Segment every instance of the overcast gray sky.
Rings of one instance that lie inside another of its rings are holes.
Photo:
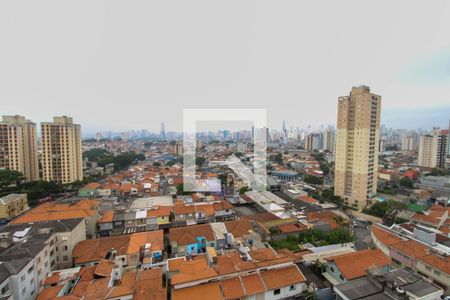
[[[337,97],[348,93],[352,85],[365,84],[371,86],[373,92],[383,96],[382,122],[395,127],[447,126],[450,115],[450,1],[360,1],[185,1],[31,1],[5,0],[0,2],[0,114],[22,114],[36,122],[51,120],[54,115],[70,115],[88,131],[102,130],[147,129],[159,131],[161,121],[166,122],[166,130],[181,130],[183,108],[267,108],[269,127],[281,128],[282,120],[286,120],[288,126],[317,127],[322,124],[335,124]]]

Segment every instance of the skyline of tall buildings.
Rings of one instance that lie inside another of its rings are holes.
[[[377,173],[380,130],[380,118],[381,96],[371,93],[369,87],[365,86],[353,87],[348,96],[339,97],[338,102],[338,120],[336,133],[335,172],[335,186],[334,191],[335,195],[342,197],[346,205],[351,206],[360,210],[367,206],[369,199],[376,194],[377,188]]]

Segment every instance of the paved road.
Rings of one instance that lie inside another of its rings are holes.
[[[371,240],[370,235],[370,231],[367,227],[369,224],[366,222],[362,222],[355,219],[354,218],[354,222],[355,222],[357,226],[353,226],[353,233],[355,237],[355,246],[357,250],[360,250],[369,248]]]

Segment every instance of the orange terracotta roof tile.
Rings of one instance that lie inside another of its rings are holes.
[[[278,226],[278,230],[279,229],[281,233],[296,233],[307,230],[307,226],[303,224],[299,223],[295,224],[283,224]]]
[[[102,259],[98,264],[95,269],[94,271],[94,275],[103,277],[107,277],[111,275],[112,270],[114,266],[114,262]]]
[[[421,243],[413,240],[407,240],[395,244],[391,244],[390,247],[412,258],[418,258],[425,255],[428,251],[428,247],[427,247]]]
[[[347,280],[351,280],[357,278],[365,276],[368,270],[373,267],[382,267],[391,264],[391,259],[387,256],[380,250],[367,249],[349,253],[324,258],[328,261],[333,261]]]
[[[293,285],[299,283],[305,282],[306,280],[302,273],[296,265],[295,265],[284,268],[274,269],[261,272],[261,276],[267,289],[270,290],[276,289],[287,286]]]
[[[245,289],[247,297],[248,296],[263,293],[265,292],[265,288],[260,276],[257,274],[253,274],[249,275],[241,276],[242,283]]]
[[[128,235],[122,235],[85,240],[80,242],[74,247],[72,255],[76,264],[98,261],[105,258],[107,252],[113,248],[117,251],[117,255],[128,255],[137,253],[140,251],[140,247],[145,245],[146,243],[150,243],[152,247],[152,251],[162,250],[164,249],[163,238],[163,233],[162,229],[157,231],[152,231],[136,233]]]
[[[203,255],[203,259],[189,260],[180,262],[179,267],[179,272],[173,275],[171,281],[172,285],[175,285],[183,283],[190,282],[202,279],[211,278],[216,277],[218,274],[213,268],[209,267],[205,257]]]
[[[247,235],[252,231],[252,227],[249,220],[243,219],[239,220],[227,221],[224,224],[226,228],[229,233],[232,233],[235,238],[244,237],[242,236]]]
[[[219,283],[215,282],[216,283],[210,283],[198,285],[191,287],[174,290],[172,293],[172,300],[206,299],[211,300],[223,300],[223,298],[220,287]]]
[[[101,217],[99,218],[98,223],[108,223],[113,221],[114,215],[114,211],[112,210],[107,210],[109,211],[105,211]]]
[[[83,199],[71,204],[52,202],[47,202],[36,207],[30,210],[19,216],[10,222],[10,224],[19,224],[53,220],[69,219],[80,218],[84,218],[95,215],[98,213],[99,202],[95,200],[89,199]]]
[[[450,274],[450,257],[446,257],[440,256],[436,254],[428,253],[418,258],[418,260],[422,261],[422,262],[447,274]]]
[[[196,225],[184,227],[169,228],[169,239],[171,242],[176,241],[179,247],[180,246],[191,244],[196,242],[197,237],[205,237],[209,242],[215,239],[213,231],[209,224],[202,224],[200,225]]]
[[[55,299],[58,294],[64,286],[62,285],[57,285],[55,286],[47,287],[42,290],[38,295],[36,299],[37,300],[46,300]]]
[[[241,284],[239,277],[233,277],[235,278],[226,279],[221,281],[220,284],[221,284],[224,297],[228,300],[228,299],[232,300],[233,299],[240,299],[240,298],[245,296],[245,292]]]
[[[404,240],[401,239],[401,238],[396,235],[381,228],[375,225],[374,224],[371,228],[372,232],[379,241],[383,244],[387,246],[398,243]]]
[[[151,209],[147,210],[147,217],[155,217],[170,216],[171,212],[171,207],[169,206],[158,206]]]
[[[174,203],[173,207],[173,211],[175,215],[186,214],[194,214],[195,212],[196,211],[194,206],[192,205],[185,205],[184,202],[180,201],[178,201]]]

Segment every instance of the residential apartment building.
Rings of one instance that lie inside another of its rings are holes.
[[[43,180],[48,181],[53,181],[61,183],[69,183],[83,179],[83,173],[81,139],[81,132],[80,125],[74,124],[71,117],[61,116],[63,117],[54,117],[53,122],[41,123],[42,147],[42,170]]]
[[[72,265],[72,260],[71,256],[73,245],[86,238],[83,219],[74,219],[72,220],[66,220],[36,223],[32,224],[10,225],[3,227],[0,232],[0,257],[1,265],[6,267],[7,274],[0,274],[0,277],[9,277],[9,288],[13,295],[14,299],[35,299],[37,294],[42,289],[48,273],[53,270],[67,267]]]
[[[333,153],[335,148],[335,131],[331,129],[328,128],[324,130],[323,135],[323,147],[322,149]]]
[[[0,123],[0,169],[5,168],[5,169],[16,170],[22,173],[27,181],[32,181],[39,180],[38,155],[38,150],[36,124],[22,116],[14,115],[16,116],[3,116],[2,120]]]
[[[380,132],[380,121],[381,97],[370,92],[370,88],[366,86],[361,86],[357,87],[353,87],[349,96],[339,97],[338,104],[338,121],[336,135],[335,164],[335,195],[342,197],[346,205],[348,205],[360,210],[369,205],[372,197],[376,195],[377,186],[378,151]]]
[[[436,131],[431,134],[420,136],[419,150],[418,159],[418,165],[423,167],[436,168],[444,168],[447,155],[448,151],[448,133],[445,131]]]
[[[27,194],[9,194],[0,198],[0,220],[4,221],[8,221],[12,219],[25,211],[29,209],[27,198]]]

